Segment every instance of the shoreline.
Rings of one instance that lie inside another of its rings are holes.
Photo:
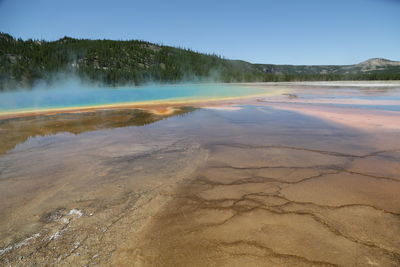
[[[260,85],[285,86],[289,85],[298,86],[331,86],[335,87],[338,86],[361,87],[396,87],[400,86],[400,80],[356,80],[358,81],[352,80],[344,80],[342,81],[308,81],[286,82],[255,82],[233,83],[231,84],[250,85]]]
[[[140,109],[147,110],[155,114],[169,114],[173,112],[173,108],[189,105],[195,107],[199,107],[211,105],[230,104],[229,101],[235,101],[240,102],[244,100],[249,100],[274,95],[271,93],[267,93],[263,94],[259,94],[242,96],[232,97],[214,98],[194,99],[166,100],[148,101],[136,102],[120,103],[89,106],[67,107],[53,108],[33,110],[22,110],[6,112],[0,112],[0,120],[7,119],[26,117],[42,115],[54,115],[64,113],[77,113],[92,112],[98,110],[107,110],[130,109]]]
[[[400,81],[394,80],[380,81],[312,81],[290,82],[271,82],[219,83],[217,84],[238,85],[256,87],[263,86],[267,88],[278,90],[273,92],[267,92],[260,94],[254,94],[228,97],[192,98],[153,100],[146,101],[104,104],[84,106],[68,107],[58,107],[39,109],[0,111],[0,120],[41,115],[53,115],[63,113],[71,113],[90,112],[104,109],[108,110],[121,109],[141,109],[148,110],[156,114],[170,114],[168,110],[172,108],[186,105],[190,105],[196,107],[201,107],[205,105],[226,104],[230,101],[235,101],[239,104],[245,100],[254,100],[261,97],[269,97],[283,94],[293,86],[305,87],[364,87],[369,88],[380,87],[385,88],[400,87]]]
[[[339,85],[346,86],[350,82],[290,82],[288,83],[241,83],[242,86],[257,87],[261,86],[265,87],[266,91],[262,93],[238,96],[224,97],[216,97],[169,99],[137,102],[119,103],[90,106],[66,107],[52,108],[37,110],[24,110],[5,112],[0,112],[0,120],[39,116],[48,116],[60,114],[66,114],[87,113],[105,110],[125,110],[134,109],[143,110],[158,115],[169,115],[175,112],[178,107],[189,106],[196,108],[208,108],[234,110],[236,105],[260,105],[300,113],[327,121],[344,125],[349,127],[367,130],[377,129],[386,130],[395,130],[400,129],[400,123],[392,119],[398,117],[399,111],[364,109],[352,108],[351,105],[399,105],[400,100],[378,99],[377,100],[356,98],[359,96],[358,91],[349,94],[349,96],[354,96],[354,98],[330,98],[323,94],[327,88],[328,95],[337,93],[328,87],[334,87]],[[382,86],[386,84],[392,87],[397,91],[400,86],[400,81],[373,81],[368,83],[370,87],[365,89]],[[312,93],[323,97],[311,98],[303,98],[298,88],[304,86],[313,90]],[[351,83],[355,86],[362,88],[366,87],[365,81],[356,81]],[[343,106],[332,106],[328,104],[343,104]],[[339,91],[339,95],[343,94]],[[299,97],[296,95],[300,93]]]

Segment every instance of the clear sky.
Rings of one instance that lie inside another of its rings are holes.
[[[195,1],[185,0],[8,0],[0,0],[0,30],[16,37],[53,40],[66,36],[79,38],[124,40],[129,39],[139,39],[174,46],[187,47],[201,52],[216,53],[230,59],[240,59],[256,63],[297,64],[352,64],[374,57],[382,57],[394,60],[400,60],[400,0],[201,0]]]

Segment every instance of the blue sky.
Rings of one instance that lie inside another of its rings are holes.
[[[79,38],[124,40],[129,39],[139,39],[174,46],[187,47],[201,52],[216,53],[231,59],[240,59],[256,63],[295,64],[352,64],[374,57],[382,57],[400,61],[400,0],[229,0],[203,0],[199,1],[181,0],[67,0],[0,0],[0,30],[16,37],[53,40],[66,36]]]

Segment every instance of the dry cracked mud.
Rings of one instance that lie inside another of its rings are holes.
[[[189,114],[170,118],[145,126],[102,130],[73,135],[62,133],[28,140],[0,158],[1,233],[0,264],[6,266],[297,266],[400,266],[400,156],[399,131],[362,132],[291,112],[256,106],[246,106],[237,110],[197,110]]]
[[[400,177],[377,176],[352,170],[361,162],[372,157],[382,160],[390,153],[391,159],[400,162],[400,151],[396,150],[372,152],[364,155],[341,154],[336,152],[305,149],[297,147],[254,147],[243,144],[221,145],[215,144],[210,149],[208,160],[197,172],[194,179],[181,186],[177,193],[141,241],[141,255],[132,261],[143,261],[144,265],[161,266],[398,266],[400,262],[400,241],[397,237],[400,233]]]

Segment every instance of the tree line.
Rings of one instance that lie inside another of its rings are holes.
[[[65,37],[56,41],[30,40],[16,39],[6,33],[0,33],[0,89],[10,89],[20,87],[30,87],[39,81],[50,83],[55,80],[59,73],[74,74],[84,80],[101,83],[108,86],[131,85],[138,85],[149,82],[170,83],[189,81],[244,82],[320,81],[345,80],[377,80],[400,79],[400,74],[398,70],[369,73],[308,73],[304,71],[297,73],[291,69],[280,66],[280,71],[276,73],[266,70],[263,66],[241,61],[228,60],[214,54],[203,54],[187,49],[177,48],[155,44],[139,40],[122,41],[77,39]]]

